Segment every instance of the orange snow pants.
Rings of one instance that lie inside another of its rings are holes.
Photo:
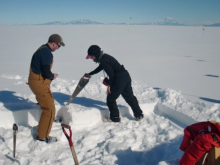
[[[50,89],[51,80],[47,79],[45,79],[40,75],[42,74],[36,74],[30,69],[29,79],[28,80],[28,84],[31,90],[35,95],[38,102],[42,110],[42,111],[39,123],[38,128],[37,138],[49,138],[49,136],[52,126],[55,116],[55,110],[54,99],[52,93]]]

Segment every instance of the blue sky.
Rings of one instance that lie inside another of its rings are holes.
[[[179,21],[186,23],[193,23],[191,24],[209,22],[213,23],[220,22],[220,0],[0,0],[0,24],[34,24],[50,22],[57,21],[70,21],[82,19],[87,19],[99,22],[106,23],[129,23],[129,21],[132,23],[144,23],[149,22],[168,17],[171,17]],[[130,16],[132,18],[130,21]]]

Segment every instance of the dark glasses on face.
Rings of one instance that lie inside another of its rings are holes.
[[[57,42],[56,44],[58,47],[59,49],[61,46],[61,44],[60,46]]]

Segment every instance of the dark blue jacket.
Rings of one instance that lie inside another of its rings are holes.
[[[42,45],[34,54],[31,61],[31,67],[32,71],[36,74],[40,74],[45,78],[53,80],[54,74],[50,71],[51,67],[50,67],[53,61],[53,55],[51,51],[51,49],[48,44],[44,44],[46,45]]]

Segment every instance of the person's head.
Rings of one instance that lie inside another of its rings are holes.
[[[91,59],[95,62],[98,62],[100,59],[101,52],[101,48],[97,45],[91,45],[88,50],[88,56],[87,54],[86,59]]]
[[[57,34],[53,34],[49,37],[48,42],[48,44],[53,52],[58,49],[61,47],[59,46],[65,46],[65,45],[61,36]]]

